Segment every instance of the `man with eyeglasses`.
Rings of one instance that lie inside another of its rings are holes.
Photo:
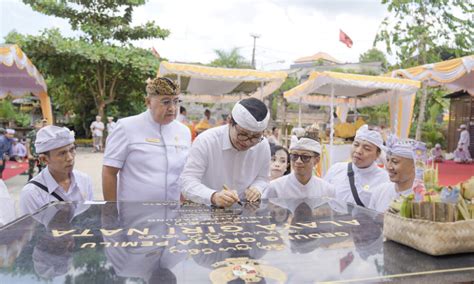
[[[191,134],[189,128],[176,120],[180,102],[179,93],[180,87],[170,79],[163,77],[158,77],[147,81],[146,91],[147,95],[145,99],[147,110],[140,114],[118,120],[116,127],[107,139],[103,163],[103,188],[104,200],[111,201],[142,201],[165,200],[180,200],[180,193],[178,179],[183,169],[191,144]]]
[[[357,130],[351,151],[351,161],[338,163],[331,166],[325,176],[324,180],[335,186],[336,191],[335,198],[338,200],[355,204],[364,207],[368,206],[373,192],[378,185],[389,181],[389,177],[386,171],[378,167],[376,161],[381,154],[383,146],[383,139],[381,134],[375,130],[369,129],[368,125],[363,125]]]
[[[54,201],[73,201],[82,202],[94,199],[91,178],[87,175],[74,169],[76,151],[74,143],[75,139],[68,128],[50,125],[40,129],[36,135],[35,146],[36,151],[39,155],[39,160],[47,166],[44,169],[24,186],[20,196],[20,209],[23,214],[31,214],[35,212],[44,205]]]
[[[263,132],[267,128],[269,119],[269,111],[263,102],[254,98],[248,98],[240,101],[234,105],[229,124],[207,130],[198,136],[194,142],[181,177],[182,192],[184,197],[198,203],[213,205],[220,207],[230,207],[235,203],[245,199],[250,202],[258,201],[263,191],[268,185],[268,179],[271,154],[269,144],[263,136]]]
[[[304,198],[329,197],[334,197],[334,186],[333,186],[320,178],[313,175],[313,170],[315,166],[320,161],[321,148],[320,144],[316,141],[310,138],[303,137],[296,141],[290,145],[290,156],[292,172],[289,174],[272,181],[264,193],[264,198],[292,198],[297,199]]]

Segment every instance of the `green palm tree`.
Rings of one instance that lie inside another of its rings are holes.
[[[240,54],[240,52],[239,48],[235,47],[228,51],[217,49],[214,50],[217,56],[217,58],[213,60],[210,64],[210,65],[215,67],[236,68],[241,69],[248,68],[252,68],[251,64]]]

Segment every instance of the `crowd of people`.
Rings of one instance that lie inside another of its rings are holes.
[[[321,145],[314,137],[299,135],[293,138],[288,149],[280,145],[277,127],[266,133],[270,118],[269,110],[263,102],[252,97],[236,102],[226,124],[202,131],[193,142],[191,131],[185,124],[186,110],[180,106],[179,86],[169,78],[158,77],[147,81],[145,102],[148,110],[140,114],[115,121],[109,116],[107,127],[108,134],[103,161],[102,186],[104,201],[186,200],[219,207],[229,207],[242,201],[255,202],[263,198],[298,198],[329,197],[384,212],[395,197],[411,193],[415,175],[413,144],[392,136],[389,143],[383,139],[380,131],[364,125],[357,130],[348,162],[336,163],[330,167],[324,177],[314,175],[314,169],[321,157]],[[38,125],[30,140],[31,148],[27,154],[46,167],[23,188],[20,199],[20,206],[23,213],[32,213],[51,201],[84,201],[93,199],[91,178],[73,168],[76,153],[74,134],[65,127]],[[102,151],[102,139],[105,128],[99,115],[91,125],[96,151]],[[460,151],[468,152],[469,141],[465,139],[466,127],[461,125]],[[383,152],[386,156],[385,168],[378,167],[377,162]],[[433,157],[440,161],[438,144],[432,151]],[[209,123],[210,113],[205,119],[204,123]]]

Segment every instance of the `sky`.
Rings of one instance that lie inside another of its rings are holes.
[[[170,36],[164,40],[159,39],[139,41],[134,44],[144,48],[154,47],[162,56],[173,62],[193,62],[208,63],[216,58],[215,49],[228,51],[235,47],[240,48],[240,52],[249,62],[252,56],[253,40],[251,34],[260,35],[256,42],[256,69],[267,70],[287,69],[298,58],[312,55],[318,52],[326,52],[342,62],[358,62],[359,55],[372,47],[375,36],[384,17],[388,15],[385,7],[380,0],[202,0],[180,0],[166,1],[150,0],[144,5],[134,10],[133,23],[138,25],[152,20],[162,28],[170,30]],[[0,0],[0,42],[12,30],[25,34],[37,35],[42,29],[56,27],[66,36],[78,35],[70,27],[67,20],[44,15],[34,11],[19,0]],[[355,42],[350,49],[339,41],[339,29],[343,30]],[[396,62],[394,56],[388,56],[390,63]],[[384,51],[384,47],[379,44],[378,48]]]

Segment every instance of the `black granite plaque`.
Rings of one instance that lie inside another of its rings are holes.
[[[383,242],[382,230],[383,216],[373,211],[324,199],[294,200],[275,199],[256,204],[236,205],[232,208],[224,210],[191,203],[182,204],[170,202],[83,204],[59,203],[47,206],[34,215],[25,217],[0,229],[0,283],[257,283],[316,283],[379,282],[383,281],[439,283],[469,281],[474,280],[474,254],[466,254],[438,257],[429,256],[393,242]]]

